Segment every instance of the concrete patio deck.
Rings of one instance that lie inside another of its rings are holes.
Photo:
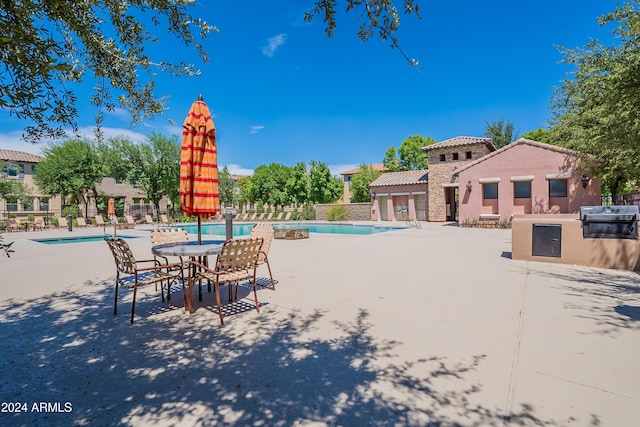
[[[174,291],[171,303],[161,304],[159,293],[148,287],[138,294],[135,324],[128,324],[131,292],[122,293],[118,315],[113,317],[114,261],[104,241],[48,246],[29,239],[56,236],[102,234],[102,228],[5,233],[5,242],[14,241],[12,257],[0,257],[0,387],[2,400],[0,426],[67,426],[71,425],[136,426],[252,425],[257,426],[327,425],[360,426],[638,426],[640,418],[640,286],[635,272],[510,260],[511,230],[466,229],[446,224],[422,223],[422,227],[367,236],[313,235],[308,240],[274,240],[270,254],[277,290],[259,289],[261,312],[256,314],[248,288],[240,302],[228,307],[224,327],[219,324],[212,294],[205,293],[194,314],[184,312],[180,290]],[[149,234],[139,228],[118,233],[143,237],[128,240],[137,258],[150,258]],[[16,403],[27,412],[15,413]],[[267,277],[264,266],[258,276]]]

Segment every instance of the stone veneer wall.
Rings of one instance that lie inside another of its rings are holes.
[[[457,182],[457,177],[453,175],[456,170],[461,168],[483,156],[489,153],[485,144],[473,144],[454,147],[446,147],[438,149],[432,149],[428,151],[429,166],[428,169],[429,174],[428,211],[428,221],[439,221],[444,222],[446,218],[445,190],[442,185],[446,183],[453,183]],[[440,162],[440,154],[446,154],[446,162]],[[466,159],[464,154],[468,151],[472,152],[471,159]],[[459,160],[452,160],[452,153],[458,153]]]
[[[342,204],[347,207],[347,221],[367,221],[371,220],[371,203],[350,203],[348,204]],[[327,211],[331,206],[335,206],[340,204],[316,204],[315,207],[317,220],[327,220]]]

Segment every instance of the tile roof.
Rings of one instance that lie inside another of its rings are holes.
[[[0,149],[0,161],[20,162],[31,163],[38,163],[44,159],[43,157],[29,153],[24,152],[20,151]]]
[[[237,182],[239,179],[246,178],[250,177],[250,175],[245,175],[233,174],[229,174],[230,179]]]
[[[415,171],[391,172],[384,173],[368,185],[371,187],[403,185],[408,185],[428,183],[428,170],[413,170]]]
[[[536,141],[522,138],[519,139],[499,149],[480,158],[475,161],[468,164],[455,172],[458,173],[484,161],[505,151],[519,145],[528,145],[550,150],[565,154],[575,155],[579,156],[581,153],[561,147]]]
[[[465,136],[459,136],[453,138],[423,147],[423,150],[427,151],[429,150],[443,148],[448,148],[471,145],[479,144],[483,144],[487,146],[491,152],[497,150],[490,138],[473,137]]]
[[[376,171],[383,172],[389,170],[381,163],[377,164],[372,164],[368,166],[370,166]],[[356,173],[360,172],[361,168],[359,167],[354,169],[353,169],[340,173],[340,175],[352,175]]]

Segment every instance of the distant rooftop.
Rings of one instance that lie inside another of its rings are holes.
[[[250,175],[246,175],[230,174],[229,176],[231,180],[236,181],[236,183],[239,179],[246,178],[250,177]]]
[[[372,164],[368,166],[372,167],[375,171],[382,172],[386,171],[389,169],[386,167],[381,163],[378,164]],[[340,173],[342,175],[352,175],[357,173],[361,171],[361,170],[360,166],[359,168],[353,169]]]
[[[428,183],[428,170],[413,170],[415,171],[389,172],[383,174],[368,185],[371,187],[391,186],[400,185],[408,185]]]
[[[44,159],[43,157],[29,153],[20,151],[0,149],[0,161],[11,162],[37,163],[38,163]]]

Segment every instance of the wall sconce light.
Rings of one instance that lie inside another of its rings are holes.
[[[471,192],[472,187],[472,183],[471,180],[469,180],[466,185],[467,191],[470,192]]]
[[[590,179],[587,175],[583,174],[581,180],[583,188],[585,188],[586,189],[590,180]]]

